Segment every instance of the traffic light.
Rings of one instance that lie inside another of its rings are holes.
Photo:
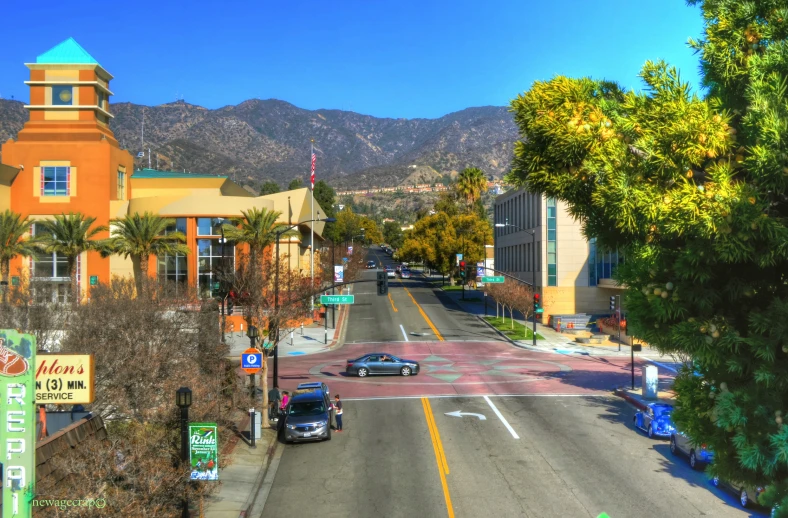
[[[462,278],[465,278],[466,276],[466,262],[464,261],[460,261],[460,274]]]
[[[227,301],[227,315],[231,315],[233,314],[234,304],[232,300],[233,299],[228,298]]]
[[[611,311],[615,311],[616,309],[616,298],[615,296],[611,296],[610,299],[610,309]]]
[[[377,274],[377,281],[378,295],[383,296],[388,295],[388,275],[386,271],[378,271]]]
[[[533,301],[534,311],[536,314],[541,307],[540,304],[540,296],[538,293],[534,293],[533,297]]]

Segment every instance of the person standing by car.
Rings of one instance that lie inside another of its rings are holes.
[[[289,399],[289,392],[284,390],[281,403],[279,407],[280,414],[282,414],[285,412]]]
[[[269,420],[273,420],[278,418],[278,411],[281,400],[281,393],[278,386],[274,386],[273,388],[269,390],[268,397],[268,404],[269,402],[268,412]]]
[[[335,396],[334,408],[335,408],[336,432],[342,432],[343,424],[342,420],[343,410],[343,406],[338,393]]]

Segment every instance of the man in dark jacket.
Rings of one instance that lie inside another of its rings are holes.
[[[277,385],[273,387],[273,388],[269,390],[268,397],[268,414],[269,420],[273,420],[278,419],[279,408],[281,401],[281,393]]]

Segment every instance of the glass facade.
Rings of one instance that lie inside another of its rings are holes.
[[[224,221],[220,218],[197,218],[197,234],[200,236],[220,236],[222,224],[228,221]]]
[[[40,281],[34,283],[35,299],[37,303],[65,303],[69,301],[71,292],[70,279],[66,257],[62,254],[39,252],[30,258],[30,266],[31,276],[34,281]],[[77,282],[80,282],[81,261],[78,255],[77,260]],[[34,223],[31,227],[31,233],[34,237],[41,230]]]
[[[557,286],[556,241],[557,211],[557,203],[555,198],[547,198],[547,253],[547,286]]]
[[[212,292],[215,288],[214,284],[220,280],[222,271],[231,272],[235,272],[235,243],[228,241],[224,246],[225,259],[223,264],[222,255],[222,244],[216,239],[197,239],[198,259],[198,285],[201,296],[206,297],[210,297]]]
[[[623,257],[619,254],[618,250],[612,251],[607,251],[598,246],[596,242],[596,238],[592,238],[589,242],[589,257],[588,261],[589,281],[589,286],[597,286],[600,279],[607,279],[612,278],[616,266],[623,261]]]

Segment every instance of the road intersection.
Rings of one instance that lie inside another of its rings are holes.
[[[450,298],[418,277],[390,282],[389,297],[379,297],[370,283],[357,284],[344,335],[344,345],[336,350],[280,359],[280,385],[285,389],[307,381],[322,381],[345,400],[344,431],[326,443],[287,445],[262,515],[266,517],[288,516],[433,517],[475,516],[528,517],[595,517],[606,511],[612,518],[635,516],[754,516],[737,508],[736,499],[711,486],[705,474],[690,470],[685,460],[672,457],[667,442],[651,440],[631,427],[634,410],[623,400],[610,395],[614,386],[629,384],[630,366],[628,357],[557,354],[515,347]],[[385,352],[421,362],[420,375],[353,378],[344,374],[346,360],[373,352]],[[391,264],[381,250],[372,250],[369,257],[379,266]],[[671,369],[659,367],[663,384],[670,383]],[[635,359],[638,374],[646,358]],[[376,271],[367,271],[364,278],[373,279]]]

